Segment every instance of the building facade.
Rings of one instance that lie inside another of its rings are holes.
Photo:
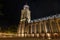
[[[23,10],[21,12],[21,18],[19,24],[19,26],[17,32],[19,37],[49,37],[49,38],[53,36],[56,37],[54,36],[58,37],[60,34],[59,35],[60,31],[60,14],[55,15],[42,18],[31,20],[31,13],[29,9],[29,6],[28,5],[24,5]]]

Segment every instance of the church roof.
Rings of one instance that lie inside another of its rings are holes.
[[[54,15],[50,16],[37,19],[31,20],[31,23],[36,22],[37,22],[50,19],[59,18],[60,18],[60,14],[56,14],[58,15]]]

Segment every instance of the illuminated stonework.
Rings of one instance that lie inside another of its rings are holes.
[[[21,37],[43,37],[41,38],[48,37],[50,40],[50,37],[54,36],[52,37],[58,37],[60,34],[59,35],[60,31],[60,14],[46,17],[39,19],[31,20],[31,15],[30,17],[31,11],[30,13],[29,6],[28,5],[24,5],[24,7],[22,11],[21,12],[21,18],[17,32],[20,38]]]
[[[29,9],[29,6],[28,5],[24,5],[23,9],[21,11],[21,21],[27,20],[28,22],[29,23],[31,19],[30,14],[31,13]]]

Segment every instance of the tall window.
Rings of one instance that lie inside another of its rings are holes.
[[[58,32],[58,30],[57,25],[55,21],[52,21],[52,24],[53,32]]]
[[[41,32],[44,33],[45,31],[45,27],[43,23],[41,23]]]
[[[39,28],[40,30],[38,22],[36,25],[36,32],[39,33]]]
[[[34,27],[36,26],[32,25],[32,33],[34,33]]]
[[[51,30],[50,24],[51,23],[47,22],[46,23],[47,32],[50,32]]]

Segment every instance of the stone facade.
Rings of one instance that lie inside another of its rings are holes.
[[[31,20],[31,15],[29,14],[31,14],[29,9],[27,9],[27,12],[26,9],[23,9],[21,14],[21,18],[17,32],[19,37],[49,37],[56,36],[56,37],[60,35],[60,14],[46,17],[39,19]],[[27,4],[27,8],[29,8],[28,6]],[[27,17],[27,15],[28,15],[28,16]],[[27,18],[27,19],[26,20],[26,18]]]

